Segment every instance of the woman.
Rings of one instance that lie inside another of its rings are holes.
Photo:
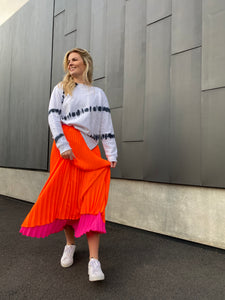
[[[75,248],[75,237],[86,234],[88,242],[90,258],[88,265],[89,281],[104,280],[104,274],[101,269],[101,265],[98,259],[100,233],[105,233],[105,208],[107,203],[110,180],[110,167],[115,169],[117,162],[117,150],[108,101],[103,91],[99,88],[92,86],[93,63],[90,55],[86,50],[75,48],[66,53],[64,59],[64,69],[66,74],[63,80],[54,88],[50,99],[48,116],[48,120],[54,141],[52,148],[50,163],[50,175],[37,200],[21,226],[20,232],[25,235],[33,237],[45,237],[50,234],[58,232],[64,229],[66,240],[66,245],[61,260],[61,267],[68,267],[72,265]],[[107,160],[102,159],[98,145],[99,138],[102,141]]]

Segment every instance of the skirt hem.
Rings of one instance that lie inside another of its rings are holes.
[[[82,215],[81,216],[79,220],[77,220],[57,219],[51,223],[40,226],[30,227],[21,227],[20,232],[22,235],[39,238],[44,238],[50,235],[51,234],[59,232],[63,230],[66,225],[70,225],[74,230],[74,236],[77,238],[91,231],[101,233],[106,233],[105,224],[102,219],[101,214],[100,212],[98,215],[92,215],[88,214]]]

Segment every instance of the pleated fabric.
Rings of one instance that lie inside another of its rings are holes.
[[[75,156],[73,160],[62,159],[60,153],[54,142],[52,148],[50,163],[50,175],[41,192],[36,202],[22,224],[20,231],[23,235],[34,237],[45,237],[53,233],[59,232],[67,225],[73,226],[75,232],[75,236],[78,237],[90,231],[95,231],[101,233],[105,233],[105,208],[107,203],[110,181],[110,162],[101,158],[99,147],[97,145],[92,151],[88,148],[80,132],[72,126],[63,125],[64,134],[69,142]]]

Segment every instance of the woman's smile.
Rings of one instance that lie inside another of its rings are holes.
[[[86,66],[85,65],[81,56],[77,53],[74,52],[70,54],[68,58],[68,69],[71,76],[75,79],[79,79],[81,78]]]

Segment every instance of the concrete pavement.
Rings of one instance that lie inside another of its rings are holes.
[[[88,281],[87,269],[88,259],[88,249],[85,235],[77,240],[77,250],[75,256],[75,264],[67,269],[62,268],[59,263],[65,242],[63,232],[52,235],[44,239],[38,239],[26,237],[19,234],[20,225],[33,204],[0,195],[0,300],[12,299],[21,300],[30,299],[34,300],[39,299],[86,299],[121,299],[126,300],[163,299],[225,299],[225,251],[160,235],[145,231],[107,222],[107,234],[102,236],[100,254],[102,268],[106,277],[105,281],[92,283]]]

